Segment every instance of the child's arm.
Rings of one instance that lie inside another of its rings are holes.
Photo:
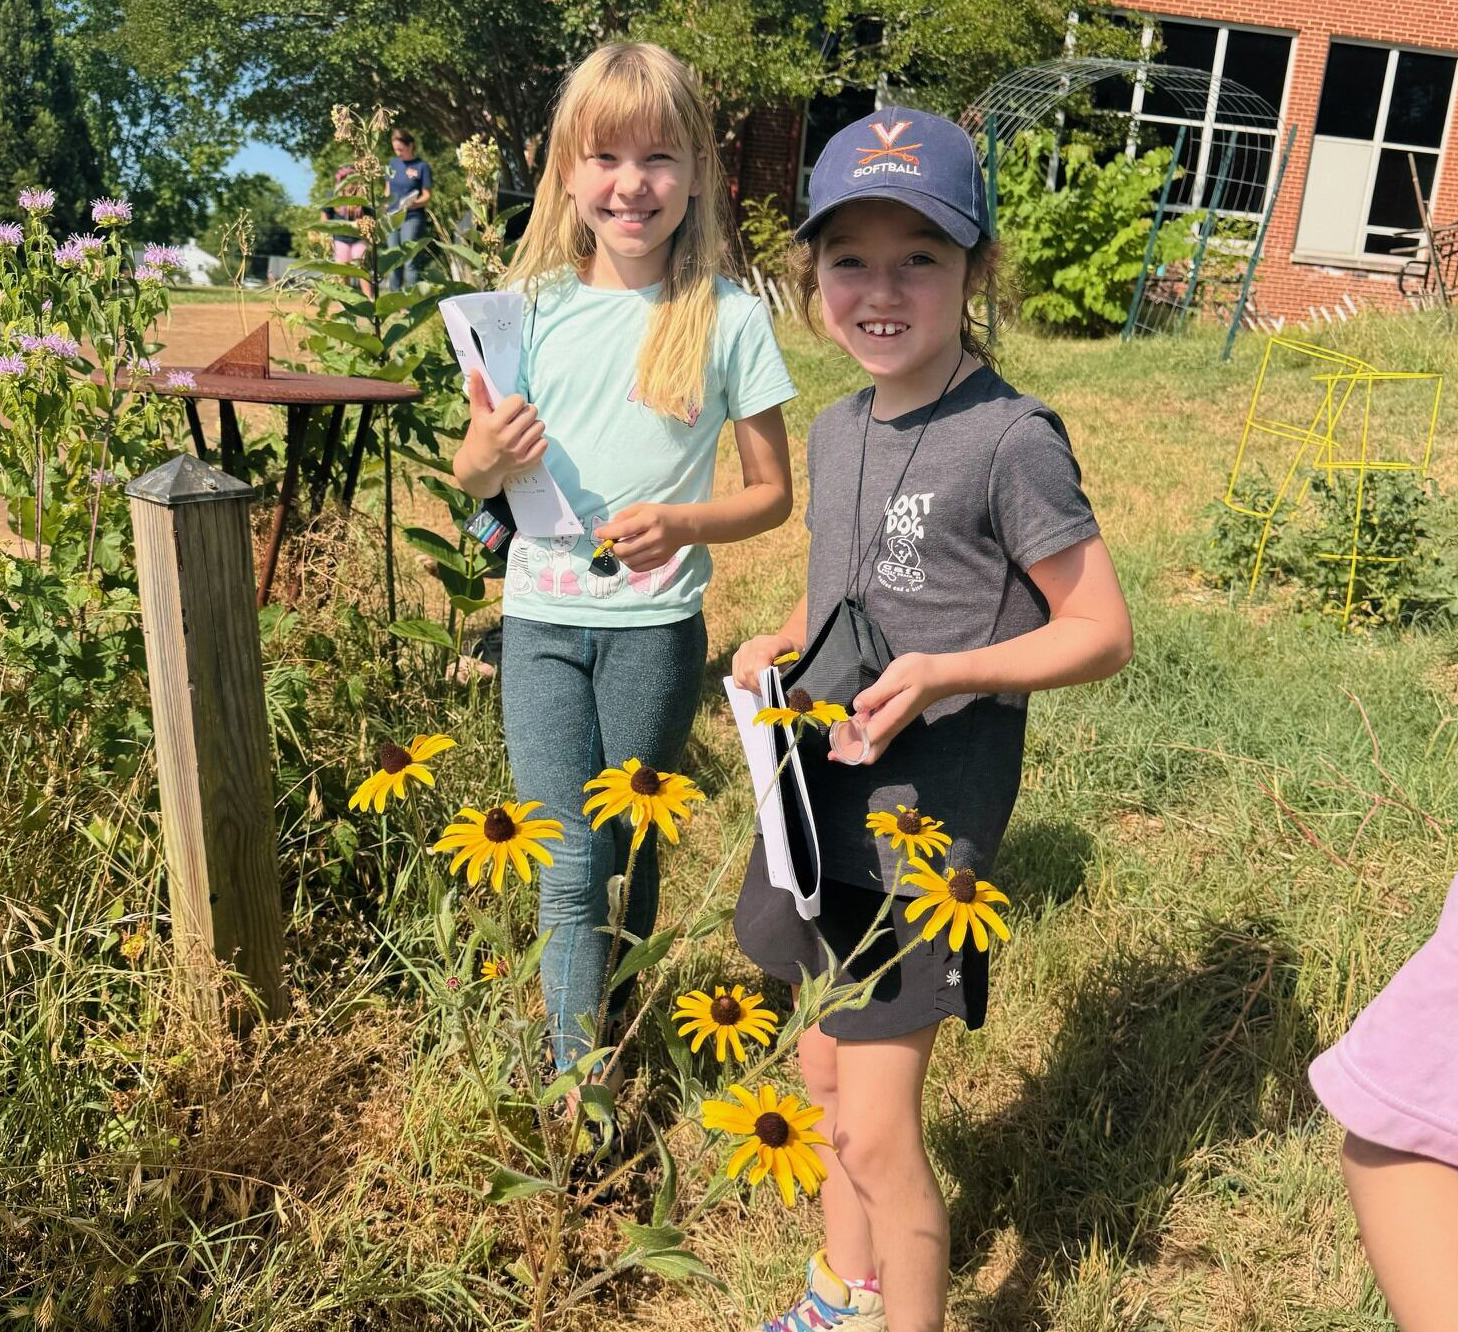
[[[594,531],[597,540],[612,539],[614,554],[633,571],[659,568],[684,545],[725,543],[744,539],[779,526],[789,516],[793,503],[786,430],[779,405],[735,422],[735,435],[742,467],[743,488],[731,497],[694,504],[641,503],[630,505]]]
[[[477,499],[488,498],[500,493],[505,478],[533,466],[546,451],[545,425],[538,419],[535,407],[525,403],[521,395],[509,395],[492,409],[480,372],[472,371],[469,378],[471,412],[470,425],[465,439],[452,460],[452,472],[464,491]]]
[[[732,661],[731,672],[736,683],[742,688],[753,690],[757,689],[759,674],[777,658],[788,652],[803,652],[806,642],[807,596],[803,594],[777,634],[761,635],[744,642],[736,652]]]
[[[856,697],[855,708],[865,727],[871,748],[865,763],[879,757],[897,734],[936,700],[958,694],[1024,693],[1095,681],[1114,674],[1128,662],[1133,652],[1132,626],[1113,563],[1101,538],[1091,537],[1031,566],[1027,572],[1049,605],[1050,623],[1017,637],[971,651],[937,654],[910,653],[897,657],[877,681]]]

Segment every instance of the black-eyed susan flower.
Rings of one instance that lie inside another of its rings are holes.
[[[913,921],[928,910],[933,912],[921,931],[923,939],[930,940],[950,922],[949,944],[954,951],[962,948],[969,925],[978,951],[985,952],[989,945],[987,927],[1004,942],[1010,938],[1009,929],[989,904],[995,902],[1007,903],[1009,898],[987,881],[979,880],[970,868],[948,869],[945,874],[938,873],[919,857],[910,857],[911,872],[902,877],[901,882],[919,887],[924,894],[906,906],[906,920]]]
[[[874,811],[866,817],[866,827],[877,837],[890,836],[892,849],[898,851],[905,847],[909,855],[923,857],[933,854],[943,854],[951,847],[951,838],[942,829],[944,823],[921,814],[919,810],[898,804],[896,815],[886,811]]]
[[[551,853],[540,843],[545,840],[563,839],[562,824],[553,819],[527,817],[542,804],[535,801],[516,803],[507,801],[484,812],[463,806],[438,842],[431,847],[432,852],[456,852],[448,871],[455,873],[464,866],[469,884],[474,886],[479,882],[485,863],[491,862],[491,888],[500,893],[508,862],[524,883],[531,879],[530,856],[545,865],[553,864]]]
[[[485,981],[493,981],[503,978],[507,972],[507,964],[505,958],[488,958],[483,961],[481,969],[481,979]]]
[[[740,1034],[746,1035],[767,1047],[778,1022],[777,1015],[764,1006],[761,993],[746,995],[742,985],[736,985],[727,994],[724,986],[715,986],[713,999],[705,991],[697,990],[679,997],[672,1020],[684,1023],[677,1031],[685,1039],[694,1033],[690,1051],[696,1053],[711,1035],[716,1040],[716,1058],[722,1063],[726,1057],[726,1047],[731,1045],[738,1060],[743,1063],[747,1058]]]
[[[703,1126],[746,1138],[727,1162],[726,1175],[733,1178],[752,1161],[747,1178],[753,1187],[772,1173],[785,1206],[793,1208],[797,1181],[808,1197],[815,1194],[828,1173],[811,1148],[816,1145],[829,1146],[827,1140],[813,1128],[825,1113],[819,1105],[802,1106],[794,1094],[780,1099],[771,1084],[761,1085],[757,1097],[737,1083],[728,1088],[735,1101],[705,1101],[703,1105]]]
[[[584,804],[583,815],[596,814],[591,825],[594,830],[619,813],[628,813],[634,830],[631,845],[634,850],[642,843],[651,825],[656,824],[671,843],[679,841],[675,819],[689,820],[688,801],[706,799],[692,780],[682,775],[659,772],[630,757],[621,768],[610,767],[584,784],[584,791],[597,791]]]
[[[434,786],[434,777],[424,763],[437,754],[455,745],[455,741],[443,734],[415,736],[408,748],[403,748],[392,741],[382,743],[379,750],[380,767],[361,784],[349,801],[348,809],[366,809],[372,802],[376,813],[383,813],[388,795],[404,799],[408,779],[412,777],[428,786]]]
[[[774,724],[795,725],[811,724],[824,725],[847,720],[848,715],[845,708],[839,704],[813,700],[806,690],[796,686],[786,697],[786,708],[767,707],[757,712],[753,720],[755,724],[770,725]]]

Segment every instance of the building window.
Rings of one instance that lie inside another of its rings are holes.
[[[801,137],[801,157],[798,178],[798,202],[802,205],[808,204],[810,176],[821,152],[835,133],[877,109],[877,93],[873,90],[846,88],[836,97],[814,97],[807,105]]]
[[[1128,155],[1159,144],[1173,148],[1182,125],[1186,131],[1179,164],[1184,170],[1171,185],[1170,206],[1185,210],[1217,205],[1216,188],[1229,148],[1226,183],[1218,201],[1220,213],[1260,217],[1279,161],[1278,122],[1289,79],[1293,38],[1289,33],[1195,21],[1159,20],[1143,24],[1144,49],[1152,47],[1156,21],[1162,45],[1149,64],[1196,68],[1212,76],[1203,108],[1160,87],[1157,74],[1149,81],[1106,80],[1094,88],[1095,109],[1130,114],[1135,125],[1125,149]],[[1220,85],[1227,79],[1260,96],[1271,107],[1271,115],[1255,115]]]
[[[1414,166],[1426,204],[1431,199],[1453,103],[1455,57],[1348,41],[1331,41],[1317,116],[1297,244],[1298,253],[1339,257],[1382,256],[1413,243],[1412,232],[1422,224],[1411,179]]]

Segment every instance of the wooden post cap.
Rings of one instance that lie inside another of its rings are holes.
[[[191,455],[181,454],[131,481],[124,488],[127,498],[144,500],[167,507],[225,499],[253,499],[254,488]]]

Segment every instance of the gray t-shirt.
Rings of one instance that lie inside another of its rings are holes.
[[[1047,605],[1026,569],[1099,532],[1061,420],[1040,401],[1020,394],[984,365],[947,393],[933,417],[931,404],[886,422],[867,420],[872,390],[866,389],[831,406],[814,421],[807,441],[810,491],[807,629],[811,641],[842,598],[857,589],[869,617],[878,623],[893,653],[963,651],[1010,639],[1048,623]],[[899,735],[874,765],[855,767],[828,762],[823,736],[801,742],[826,878],[890,890],[898,861],[888,838],[875,839],[864,826],[867,813],[905,805],[942,820],[954,843],[945,863],[989,874],[1016,798],[1020,780],[1027,694],[944,698]],[[864,436],[859,551],[851,549]]]

